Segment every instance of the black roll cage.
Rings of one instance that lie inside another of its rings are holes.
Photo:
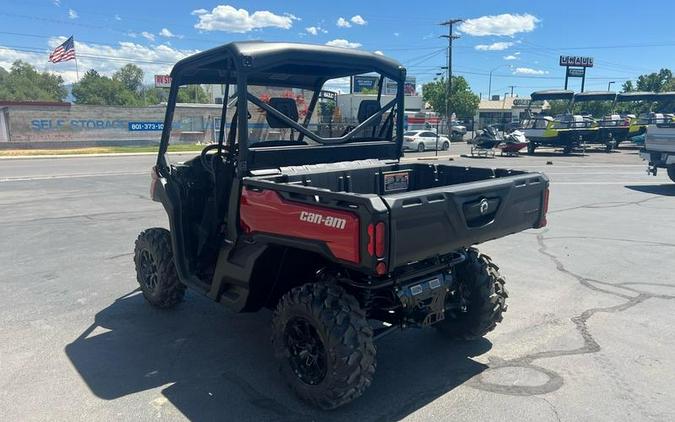
[[[256,165],[253,155],[265,156],[260,161],[269,165],[275,159],[270,155],[283,149],[284,165],[289,165],[289,161],[303,161],[299,155],[309,156],[308,147],[296,146],[251,148],[248,141],[248,101],[264,110],[299,132],[299,141],[306,137],[323,146],[338,145],[346,146],[359,130],[369,126],[389,110],[391,114],[385,123],[397,128],[395,141],[374,139],[368,142],[356,142],[348,147],[355,149],[353,156],[343,150],[335,159],[345,160],[371,158],[400,160],[403,138],[405,69],[395,61],[370,53],[332,47],[285,43],[244,42],[228,44],[184,59],[177,63],[171,73],[172,80],[157,161],[157,167],[161,174],[170,171],[166,157],[179,87],[188,84],[213,83],[223,84],[227,86],[223,104],[218,141],[218,152],[223,152],[228,102],[229,84],[236,84],[236,137],[238,149],[228,143],[227,149],[231,155],[236,149],[239,174],[243,176]],[[377,96],[380,102],[385,77],[398,83],[396,97],[343,136],[325,139],[307,129],[325,82],[338,77],[351,76],[370,72],[378,73],[380,77]],[[263,85],[314,90],[304,120],[301,125],[248,92],[248,85],[257,86]],[[322,154],[319,162],[333,162],[331,157]],[[376,128],[373,124],[373,139]],[[298,155],[294,160],[288,158]]]

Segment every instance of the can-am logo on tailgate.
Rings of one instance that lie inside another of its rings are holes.
[[[305,211],[300,212],[299,220],[307,222],[322,225],[329,227],[340,229],[344,229],[346,225],[346,219],[330,216],[325,216],[321,214]]]

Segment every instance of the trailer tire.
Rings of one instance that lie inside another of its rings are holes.
[[[159,308],[172,308],[183,300],[186,288],[179,280],[174,263],[170,232],[162,228],[150,228],[140,233],[135,243],[134,260],[138,283],[146,300],[151,304]]]
[[[275,355],[279,362],[281,371],[288,384],[300,398],[323,409],[333,409],[349,402],[362,395],[372,381],[376,365],[375,357],[376,351],[373,341],[373,331],[367,321],[365,311],[361,309],[358,301],[341,287],[331,283],[318,282],[306,284],[291,290],[282,297],[274,313],[272,324],[272,342]]]
[[[534,155],[537,145],[534,143],[530,141],[527,146],[527,151],[528,155]]]
[[[450,338],[470,340],[483,336],[494,329],[503,318],[503,314],[507,309],[506,300],[509,294],[505,288],[505,280],[499,273],[498,268],[488,256],[481,254],[474,248],[469,248],[467,252],[467,259],[455,267],[455,273],[460,285],[460,293],[464,298],[467,305],[466,312],[447,313],[445,319],[434,325],[440,332]]]
[[[675,182],[675,165],[672,165],[667,168],[667,173],[671,181]]]

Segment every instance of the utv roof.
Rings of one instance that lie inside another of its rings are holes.
[[[619,93],[616,98],[617,102],[642,101],[658,101],[659,94],[652,92],[628,92],[624,93]]]
[[[542,91],[536,91],[531,94],[531,101],[548,100],[571,100],[574,96],[574,92],[570,90],[546,90]]]
[[[617,95],[615,92],[603,91],[587,91],[589,92],[575,93],[574,98],[575,102],[594,101],[614,101]]]
[[[270,85],[314,89],[326,80],[364,73],[377,72],[393,80],[401,82],[405,80],[405,69],[395,60],[368,52],[351,49],[320,45],[292,43],[253,41],[229,43],[194,55],[181,60],[174,67],[171,73],[172,78],[181,84],[200,83],[214,83],[219,84],[236,83],[236,76],[246,74],[248,85]]]

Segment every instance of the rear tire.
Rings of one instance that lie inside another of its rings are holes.
[[[272,344],[283,375],[290,386],[300,398],[323,409],[332,409],[345,404],[360,396],[371,383],[376,366],[375,357],[376,351],[373,341],[373,332],[367,321],[366,316],[356,299],[339,286],[327,283],[309,283],[293,289],[282,297],[275,311],[272,322]]]
[[[138,282],[145,298],[152,305],[161,308],[172,308],[183,300],[185,292],[185,287],[178,279],[173,257],[170,232],[162,228],[151,228],[141,232],[135,243],[134,259]]]
[[[455,267],[455,274],[460,284],[460,293],[464,298],[466,305],[466,312],[447,313],[446,319],[434,325],[439,331],[450,338],[470,340],[483,336],[494,329],[503,318],[503,314],[507,309],[506,301],[508,294],[505,288],[505,280],[499,273],[498,268],[488,256],[480,254],[475,248],[470,248],[467,252],[467,260]]]
[[[671,181],[675,182],[675,165],[674,165],[667,168],[667,173]]]
[[[417,149],[418,152],[424,152],[425,150],[425,145],[423,143],[419,143]]]

